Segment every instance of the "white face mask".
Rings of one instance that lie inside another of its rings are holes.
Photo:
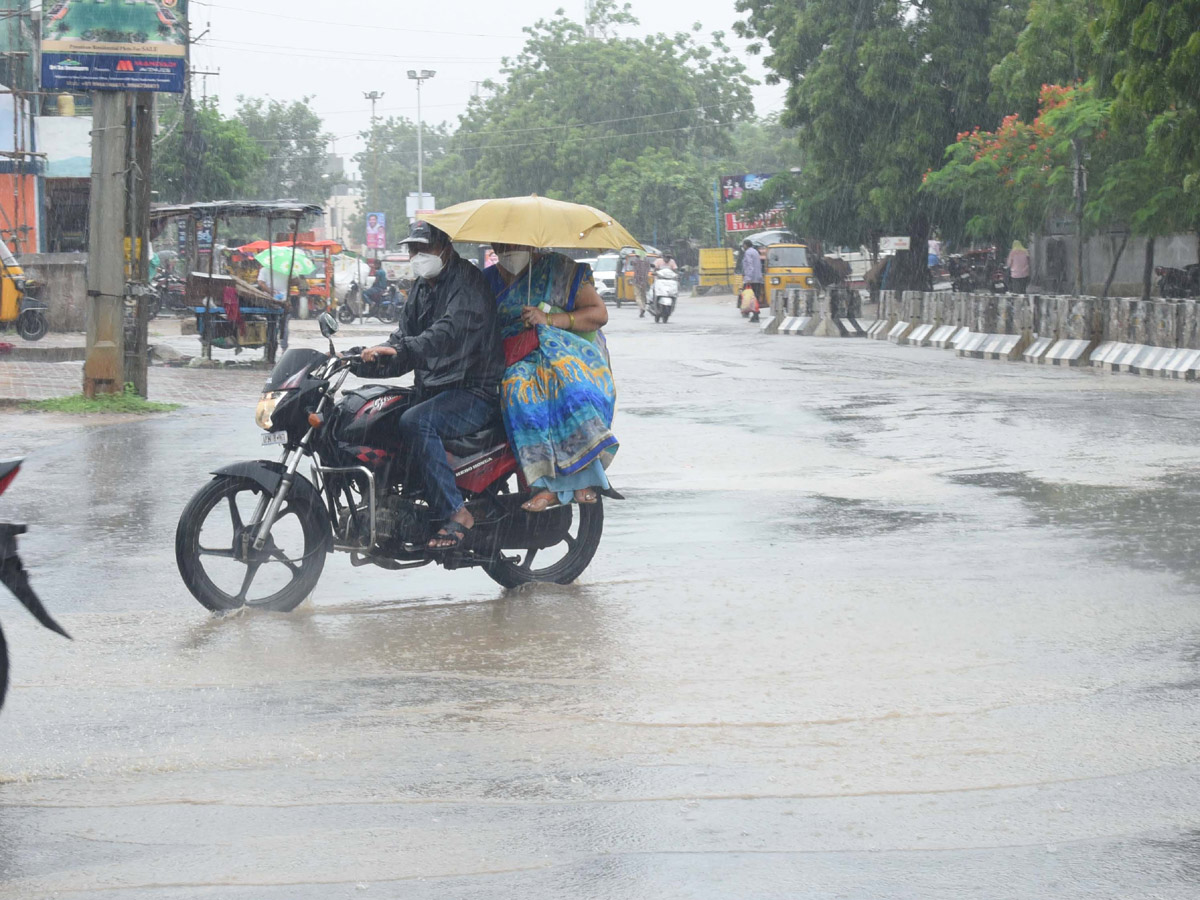
[[[518,274],[524,271],[530,262],[532,253],[528,250],[511,250],[498,254],[498,259],[499,265],[511,274]]]
[[[441,274],[445,265],[439,255],[430,253],[418,253],[412,257],[410,264],[413,275],[418,278],[434,278]]]

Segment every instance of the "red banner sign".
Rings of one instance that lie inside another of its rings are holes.
[[[784,216],[787,210],[773,209],[759,215],[752,215],[745,213],[725,213],[725,228],[726,232],[758,231],[785,228]]]

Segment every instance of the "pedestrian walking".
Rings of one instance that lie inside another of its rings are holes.
[[[653,264],[645,254],[634,254],[632,259],[631,266],[633,273],[633,284],[635,291],[635,298],[640,310],[639,318],[644,317],[646,309],[647,295],[650,283],[650,274],[653,269]]]
[[[744,283],[750,286],[756,296],[756,302],[751,321],[759,321],[759,311],[765,303],[765,284],[761,256],[749,239],[744,239],[743,244],[742,272]]]
[[[1027,250],[1019,240],[1014,240],[1007,261],[1010,279],[1011,292],[1025,294],[1030,278],[1030,256]]]

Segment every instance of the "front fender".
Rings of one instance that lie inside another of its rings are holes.
[[[252,460],[232,464],[212,471],[212,475],[242,477],[252,479],[271,495],[277,491],[286,471],[285,466],[280,461],[264,460]],[[291,490],[306,502],[323,511],[326,511],[324,500],[313,484],[303,475],[297,473],[294,477]],[[321,517],[327,542],[332,546],[332,532],[327,514]]]
[[[35,310],[45,312],[49,309],[48,304],[44,301],[34,296],[24,295],[19,302],[19,308],[20,312],[24,312],[28,310]]]

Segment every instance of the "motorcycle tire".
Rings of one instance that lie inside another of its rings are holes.
[[[348,304],[344,303],[338,307],[337,313],[337,317],[340,322],[344,324],[349,324],[354,322],[357,317],[353,309]]]
[[[378,313],[378,317],[381,322],[388,323],[392,323],[396,322],[399,316],[399,309],[397,305],[393,304],[389,304],[379,309]]]
[[[593,504],[572,504],[573,526],[578,520],[578,534],[569,541],[564,541],[568,546],[568,550],[562,558],[543,568],[532,568],[536,551],[526,551],[520,562],[503,556],[484,566],[485,572],[502,587],[510,589],[533,583],[571,584],[580,577],[592,560],[602,538],[604,517],[603,500],[602,496]]]
[[[290,612],[309,596],[319,580],[327,555],[325,509],[300,493],[293,493],[284,504],[275,528],[292,515],[298,520],[303,536],[302,555],[293,559],[275,545],[273,535],[263,553],[264,557],[253,567],[233,558],[233,548],[242,519],[236,503],[237,494],[248,493],[259,499],[264,493],[263,487],[251,478],[223,475],[215,477],[197,492],[182,512],[176,532],[176,561],[181,576],[188,589],[201,605],[212,611],[222,612],[247,607],[284,612]],[[201,529],[218,506],[226,506],[231,530],[230,549],[201,546]],[[271,564],[280,564],[292,571],[292,577],[283,587],[261,598],[250,600],[248,596],[259,569]],[[201,561],[205,557],[226,560],[235,573],[238,565],[246,569],[240,590],[234,595],[216,583]]]
[[[27,309],[19,314],[16,325],[17,332],[24,340],[33,342],[39,340],[45,336],[48,330],[48,322],[41,310]]]

